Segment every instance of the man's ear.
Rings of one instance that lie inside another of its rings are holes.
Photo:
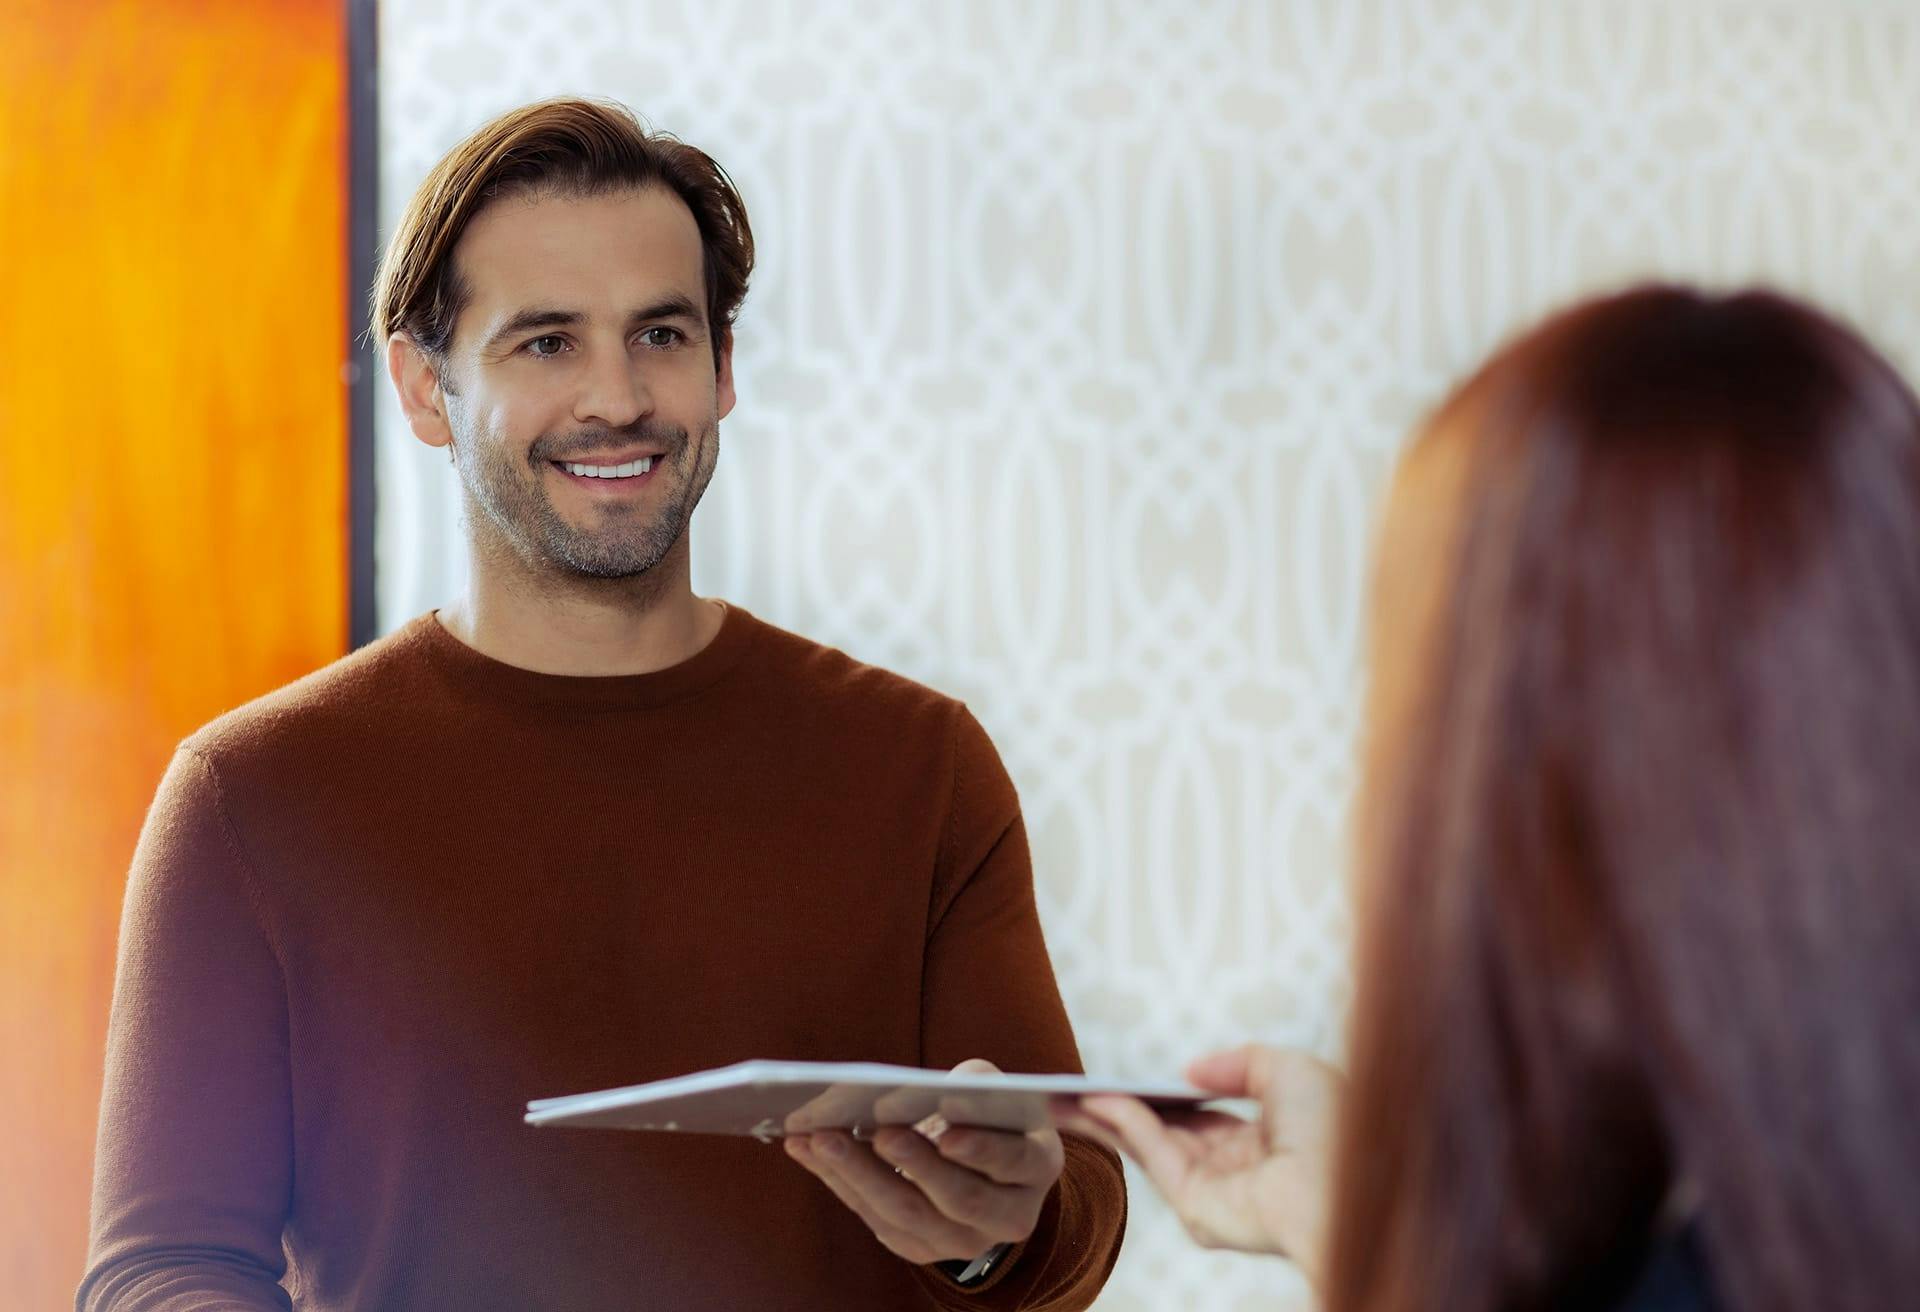
[[[733,332],[729,328],[720,339],[720,346],[716,356],[716,418],[725,418],[735,406],[736,398],[732,369]]]
[[[411,337],[404,333],[394,333],[387,342],[387,366],[404,415],[416,438],[429,446],[445,447],[451,444],[453,437],[446,412],[443,391],[438,374],[432,363]]]

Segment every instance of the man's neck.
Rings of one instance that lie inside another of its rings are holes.
[[[651,571],[636,578],[615,580],[534,578],[498,559],[487,560],[475,551],[468,592],[437,613],[440,624],[456,638],[486,656],[517,667],[550,674],[597,676],[649,673],[677,665],[698,653],[719,633],[725,607],[694,595],[691,588],[687,544],[684,538]]]

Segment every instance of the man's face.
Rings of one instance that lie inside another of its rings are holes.
[[[702,242],[690,210],[669,189],[650,187],[587,198],[509,196],[487,207],[469,223],[452,257],[471,294],[455,325],[444,376],[444,395],[455,460],[471,510],[485,517],[470,529],[507,544],[527,567],[595,578],[631,577],[651,570],[680,540],[715,468],[718,422],[733,406],[729,351],[717,366],[706,316]]]

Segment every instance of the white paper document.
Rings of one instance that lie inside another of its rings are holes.
[[[948,1123],[1027,1132],[1048,1125],[1047,1098],[1053,1094],[1127,1093],[1161,1109],[1186,1109],[1217,1100],[1217,1096],[1182,1085],[1139,1084],[1073,1075],[959,1073],[883,1064],[749,1061],[731,1066],[641,1085],[530,1101],[525,1119],[531,1125],[611,1128],[753,1136],[768,1142],[789,1134],[832,1128],[866,1134],[883,1125],[915,1125],[937,1115]]]

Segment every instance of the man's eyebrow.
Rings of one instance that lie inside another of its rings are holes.
[[[630,321],[637,322],[671,318],[685,318],[700,321],[704,319],[703,308],[684,295],[676,293],[664,297],[633,314]]]
[[[529,307],[517,311],[489,336],[486,344],[488,348],[495,347],[510,337],[536,329],[572,326],[582,323],[585,317],[581,312],[548,307]]]

